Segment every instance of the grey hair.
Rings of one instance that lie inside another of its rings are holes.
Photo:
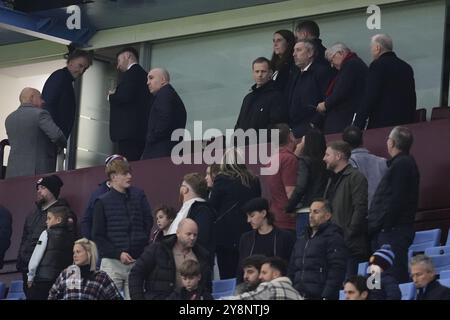
[[[338,42],[333,45],[325,51],[325,56],[328,61],[331,61],[332,57],[337,53],[340,52],[344,54],[346,54],[350,52],[350,50],[344,43],[340,43]]]
[[[435,269],[432,262],[431,258],[423,254],[418,254],[420,255],[413,256],[411,259],[410,263],[410,267],[420,264],[421,264],[425,267],[428,272],[435,273]]]
[[[392,51],[393,49],[393,43],[392,39],[389,35],[385,34],[377,34],[372,37],[371,41],[381,46],[384,52],[385,51]]]
[[[311,40],[305,39],[301,39],[303,40],[298,40],[297,43],[304,43],[305,46],[309,52],[311,52],[315,57],[316,49],[315,44]]]
[[[400,126],[395,126],[391,131],[389,135],[389,138],[394,141],[394,146],[398,149],[404,152],[409,153],[411,147],[413,143],[413,136],[411,132],[408,128]]]

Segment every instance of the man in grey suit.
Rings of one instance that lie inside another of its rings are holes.
[[[21,104],[17,110],[13,112],[6,118],[5,123],[6,130],[11,148],[8,163],[6,174],[6,178],[18,176],[35,175],[54,172],[56,168],[56,152],[58,148],[64,148],[67,143],[66,137],[53,121],[48,111],[42,109],[44,102],[39,91],[33,88],[26,87],[21,91],[19,99]]]

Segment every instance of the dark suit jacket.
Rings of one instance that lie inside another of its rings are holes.
[[[116,89],[116,93],[109,95],[110,109],[110,137],[113,142],[117,142],[123,140],[134,140],[145,141],[152,96],[151,95],[147,86],[147,73],[140,65],[136,64],[124,73]]]
[[[327,87],[332,76],[331,68],[314,61],[309,67],[307,71],[302,72],[297,68],[289,84],[288,102],[289,122],[290,126],[293,130],[294,135],[298,138],[302,136],[308,131],[310,122],[319,128],[323,122],[323,116],[316,111],[316,107],[318,103],[324,100]]]
[[[450,290],[449,288],[442,285],[435,279],[427,285],[424,293],[420,293],[418,289],[419,292],[417,296],[417,300],[450,300]]]
[[[68,138],[72,130],[75,121],[76,113],[76,104],[75,95],[73,87],[73,83],[74,79],[66,67],[52,73],[45,83],[42,92],[42,97],[46,103],[44,108],[50,113],[55,123],[62,131],[65,137]]]
[[[394,52],[387,52],[371,63],[369,68],[364,101],[362,108],[356,118],[355,124],[361,128],[364,128],[367,117],[369,118],[368,128],[376,128],[390,126],[394,126],[413,122],[416,106],[416,97],[414,75],[413,71],[410,65],[398,58]]]
[[[347,59],[342,65],[341,69],[337,74],[332,92],[325,100],[326,112],[326,117],[324,129],[324,134],[338,133],[342,132],[347,126],[351,125],[354,114],[359,110],[364,94],[368,68],[364,62],[356,55]]]
[[[185,129],[187,116],[185,107],[180,97],[171,85],[167,84],[160,89],[156,94],[153,101],[150,113],[146,141],[146,145],[141,159],[148,159],[160,157],[170,156],[172,147],[179,142],[172,142],[171,139],[172,132],[177,129]]]

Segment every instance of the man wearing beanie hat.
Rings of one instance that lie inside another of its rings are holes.
[[[395,255],[390,245],[386,244],[372,254],[369,260],[369,266],[368,271],[369,275],[367,280],[369,291],[368,300],[401,300],[401,294],[398,283],[395,277],[391,274],[390,269],[394,263]]]
[[[63,183],[61,179],[56,175],[50,175],[52,176],[47,176],[39,179],[36,184],[36,189],[39,189],[39,186],[42,186],[48,189],[53,195],[56,200],[59,196],[60,190],[63,185]]]
[[[52,176],[41,177],[36,183],[36,205],[37,207],[34,212],[27,216],[24,224],[23,233],[18,255],[16,267],[18,271],[22,272],[24,283],[24,292],[27,293],[27,277],[29,261],[41,233],[47,228],[46,226],[47,212],[49,208],[57,206],[68,206],[67,202],[59,200],[58,199],[63,182],[57,175],[50,175]]]

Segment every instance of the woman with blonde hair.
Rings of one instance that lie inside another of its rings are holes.
[[[122,296],[109,276],[103,271],[96,271],[97,253],[97,248],[94,242],[85,238],[75,241],[73,252],[73,256],[74,264],[63,270],[50,290],[48,300],[122,300]]]
[[[251,229],[247,221],[247,215],[240,209],[244,204],[251,199],[261,196],[261,189],[259,179],[248,170],[244,162],[244,158],[238,149],[233,148],[226,151],[222,159],[220,170],[214,180],[209,201],[217,213],[216,228],[216,252],[219,271],[221,279],[234,278],[237,271],[239,256],[238,246],[241,235]]]

